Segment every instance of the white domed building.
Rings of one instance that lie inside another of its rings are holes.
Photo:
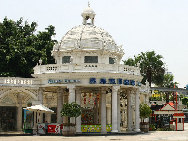
[[[37,104],[42,104],[55,111],[57,113],[52,115],[48,114],[43,115],[39,122],[47,121],[50,123],[63,123],[66,119],[61,117],[60,112],[64,103],[70,103],[75,102],[81,105],[82,109],[82,116],[72,120],[72,122],[76,123],[76,133],[87,132],[99,132],[103,133],[112,132],[121,132],[125,130],[140,132],[139,126],[140,122],[139,115],[140,93],[145,94],[143,100],[144,102],[148,102],[148,88],[142,88],[140,83],[142,79],[139,68],[120,64],[120,62],[124,54],[122,47],[117,45],[109,33],[94,24],[95,18],[95,13],[89,6],[82,12],[83,22],[81,25],[74,27],[66,33],[60,41],[53,47],[52,54],[55,59],[55,64],[42,65],[42,60],[39,60],[39,64],[34,69],[33,78],[15,78],[9,77],[0,79],[0,112],[3,108],[8,109],[12,109],[17,118],[12,118],[15,122],[15,129],[21,130],[23,122],[22,119],[22,108],[27,106],[28,103]],[[3,127],[0,124],[0,129]]]

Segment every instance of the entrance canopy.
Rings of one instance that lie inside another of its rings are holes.
[[[54,113],[54,111],[48,108],[41,104],[40,105],[36,105],[29,107],[23,108],[30,111],[40,112],[47,113]]]

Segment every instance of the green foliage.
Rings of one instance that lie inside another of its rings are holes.
[[[149,124],[149,130],[151,131],[155,131],[156,129],[155,125],[153,124]]]
[[[70,118],[71,117],[77,117],[81,115],[81,106],[75,103],[70,103],[72,104],[65,103],[67,104],[64,104],[62,109],[61,112],[61,116],[65,116]]]
[[[171,74],[168,73],[164,75],[164,81],[158,86],[170,88],[174,88],[175,85],[175,88],[178,88],[177,84],[178,86],[178,83],[176,82],[174,82],[174,76]]]
[[[45,31],[36,33],[36,31],[37,23],[35,22],[29,23],[21,18],[19,20],[15,21],[11,20],[7,18],[3,18],[5,19],[0,23],[0,64],[0,76],[8,77],[6,76],[15,77],[30,77],[33,72],[33,67],[37,64],[39,59],[41,58],[43,60],[43,64],[47,64],[54,63],[54,59],[51,55],[51,51],[56,41],[52,39],[52,36],[55,35],[55,28],[51,25],[46,28],[45,27]]]
[[[152,112],[152,111],[148,105],[146,104],[140,104],[140,117],[142,120],[143,123],[144,121],[144,119],[150,117],[150,115]]]
[[[162,101],[162,97],[149,97],[149,100],[152,101]]]
[[[184,97],[183,99],[182,97],[182,104],[187,105],[188,99],[188,97]]]
[[[139,56],[134,56],[134,59],[130,58],[129,59],[124,61],[124,64],[127,65],[133,66],[137,66],[139,62],[139,66],[141,70],[141,74],[143,77],[142,83],[145,84],[146,80],[148,81],[150,86],[151,86],[151,83],[153,83],[157,85],[161,84],[163,82],[165,70],[163,60],[162,62],[163,57],[162,56],[157,54],[153,51],[149,52],[140,52],[142,53],[137,55]]]

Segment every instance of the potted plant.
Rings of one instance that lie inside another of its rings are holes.
[[[152,111],[148,105],[146,104],[140,104],[140,116],[141,120],[140,125],[140,130],[144,132],[148,132],[149,130],[149,123],[148,122],[144,122],[144,118],[145,119],[147,118],[151,116],[149,115],[153,112]]]
[[[71,136],[75,135],[75,125],[74,123],[70,123],[70,119],[74,117],[76,118],[77,117],[81,115],[81,106],[75,103],[70,103],[72,104],[65,103],[67,104],[64,104],[62,109],[61,112],[61,116],[64,116],[68,118],[67,123],[63,123],[63,132],[62,132],[64,136]]]

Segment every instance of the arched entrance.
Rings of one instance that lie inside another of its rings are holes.
[[[1,91],[0,96],[0,114],[1,112],[0,121],[0,131],[9,131],[22,130],[23,120],[23,107],[26,107],[28,103],[30,103],[34,100],[36,100],[36,96],[33,94],[31,95],[32,92],[22,88],[17,88],[7,89],[5,88]]]

